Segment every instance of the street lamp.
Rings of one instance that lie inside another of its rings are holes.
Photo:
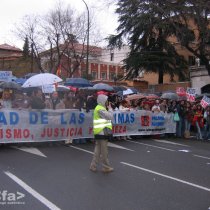
[[[86,54],[86,78],[88,79],[89,64],[89,31],[90,27],[89,14],[89,9],[87,3],[83,0],[82,0],[86,7],[88,16],[86,17],[88,17],[87,24],[87,39]]]

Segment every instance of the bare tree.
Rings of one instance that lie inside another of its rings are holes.
[[[54,9],[47,14],[44,19],[43,27],[45,31],[45,34],[48,34],[48,40],[53,50],[50,52],[54,54],[50,56],[56,58],[51,60],[53,68],[50,70],[54,73],[60,64],[61,66],[61,59],[65,56],[67,61],[67,65],[62,66],[68,73],[69,78],[78,68],[85,57],[86,51],[87,27],[87,16],[85,12],[81,14],[76,14],[76,12],[68,6],[67,8],[62,7],[64,5],[59,2]],[[92,19],[90,19],[90,25],[89,32],[90,32],[93,25]],[[89,37],[97,37],[95,33],[90,33],[92,35]],[[97,43],[96,39],[90,39]],[[78,48],[80,42],[80,48]],[[53,61],[57,61],[54,64]],[[93,32],[97,31],[97,29]],[[91,47],[90,52],[91,54]]]
[[[28,37],[29,45],[30,47],[31,45],[30,53],[31,51],[31,59],[32,67],[31,72],[33,72],[33,62],[35,61],[40,71],[44,71],[41,65],[40,53],[43,49],[42,34],[43,34],[39,24],[41,19],[39,16],[35,16],[31,15],[32,16],[27,15],[23,17],[21,22],[19,23],[21,24],[17,24],[14,31],[21,40],[25,40],[25,37]]]
[[[29,40],[29,44],[31,47],[30,51],[32,54],[32,62],[37,62],[39,67],[41,71],[44,71],[41,62],[41,58],[46,50],[44,49],[50,49],[47,52],[49,59],[50,63],[48,71],[54,74],[58,68],[61,64],[61,59],[65,58],[65,65],[61,65],[68,73],[69,78],[75,72],[84,60],[87,51],[87,47],[85,43],[87,42],[87,15],[86,10],[80,14],[78,13],[69,6],[65,6],[63,2],[59,1],[54,8],[41,17],[39,16],[28,15],[24,17],[20,24],[17,24],[16,33],[20,39],[24,40],[27,36]],[[90,43],[98,44],[101,40],[100,32],[94,21],[94,17],[90,11],[90,25],[89,30],[90,38]],[[91,53],[91,48],[89,48],[89,53]]]

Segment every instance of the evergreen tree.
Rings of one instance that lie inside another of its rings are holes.
[[[182,57],[178,55],[174,46],[168,39],[171,36],[176,35],[181,31],[180,28],[182,28],[182,33],[186,32],[185,40],[191,41],[194,37],[194,33],[192,36],[192,31],[185,25],[183,25],[181,21],[177,22],[174,21],[174,17],[183,13],[181,9],[186,1],[174,1],[166,0],[168,1],[154,0],[122,0],[117,3],[116,13],[119,15],[119,25],[117,29],[117,35],[113,35],[109,37],[109,47],[121,47],[125,39],[130,47],[130,52],[128,56],[124,61],[128,73],[127,78],[136,77],[140,69],[144,68],[148,72],[152,71],[159,73],[159,83],[163,83],[163,77],[164,73],[169,73],[172,77],[176,74],[183,78],[185,77],[186,73],[183,69],[187,69],[186,61]],[[188,9],[188,5],[185,5],[185,11]],[[178,4],[178,2],[182,2],[182,5]]]
[[[30,56],[29,43],[28,37],[26,37],[24,43],[23,50],[23,54],[24,58],[28,58]]]

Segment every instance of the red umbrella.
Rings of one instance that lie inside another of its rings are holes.
[[[103,94],[104,95],[108,95],[108,92],[104,91],[99,91],[98,90],[97,95]]]
[[[150,99],[158,99],[160,97],[154,94],[150,94],[146,96],[145,97],[145,98]]]
[[[77,87],[69,86],[67,86],[71,91],[75,92],[79,89]]]

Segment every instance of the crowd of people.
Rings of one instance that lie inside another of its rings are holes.
[[[210,132],[210,106],[207,106],[205,109],[201,106],[200,101],[191,102],[184,100],[171,100],[158,97],[151,98],[143,97],[139,99],[131,100],[127,99],[130,97],[126,97],[119,96],[115,93],[108,93],[108,99],[112,109],[112,111],[120,110],[121,111],[144,110],[149,111],[156,113],[162,112],[165,113],[174,113],[174,121],[176,121],[176,131],[175,136],[181,138],[189,138],[192,132],[196,133],[197,139],[208,139]],[[93,92],[89,93],[84,90],[74,92],[70,91],[66,92],[59,92],[55,91],[50,94],[43,94],[41,89],[37,88],[30,92],[17,91],[6,89],[1,92],[0,97],[0,108],[30,109],[76,109],[88,112],[94,109],[97,105],[97,95],[101,93]],[[130,138],[129,136],[126,138]]]

